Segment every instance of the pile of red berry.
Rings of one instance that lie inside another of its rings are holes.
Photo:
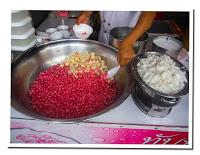
[[[112,104],[117,92],[117,89],[114,81],[110,81],[104,77],[106,75],[98,75],[93,71],[79,73],[75,76],[69,72],[69,68],[65,66],[60,68],[59,64],[51,67],[44,71],[40,72],[30,88],[29,92],[32,100],[32,106],[35,111],[40,114],[47,117],[63,119],[66,118],[78,118],[96,113],[103,110],[111,104]]]

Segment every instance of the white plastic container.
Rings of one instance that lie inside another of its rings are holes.
[[[14,35],[22,35],[28,32],[32,27],[32,21],[31,23],[32,19],[29,17],[27,17],[25,18],[19,22],[11,23],[11,34]]]
[[[49,33],[44,32],[40,31],[36,31],[36,35],[43,36],[44,37],[48,37],[49,35]]]
[[[11,21],[12,23],[19,22],[23,20],[29,16],[29,11],[27,10],[12,10],[11,17]]]
[[[69,31],[63,30],[59,30],[59,33],[60,31],[63,35],[63,38],[67,39],[70,38],[71,33]]]
[[[34,28],[30,29],[26,34],[22,35],[12,35],[11,38],[11,44],[12,50],[20,51],[24,51],[25,48],[25,51],[27,47],[27,49],[30,48],[32,46],[34,46],[36,42],[35,33],[34,34],[35,30]]]
[[[73,26],[73,30],[75,34],[76,37],[82,39],[86,39],[91,35],[93,31],[92,27],[86,24],[81,24],[77,25],[77,24]]]
[[[57,31],[57,28],[49,28],[45,30],[46,33],[51,34]]]
[[[57,31],[55,32],[50,35],[50,39],[53,40],[58,40],[63,38],[63,33],[59,31]]]
[[[20,52],[28,50],[28,49],[33,47],[36,43],[36,40],[33,40],[32,42],[25,46],[12,46],[11,49],[13,51],[20,51]]]

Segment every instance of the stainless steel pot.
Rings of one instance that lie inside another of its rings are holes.
[[[12,70],[11,77],[12,75],[11,84],[11,96],[12,106],[17,110],[22,113],[31,117],[36,118],[42,120],[58,122],[76,122],[80,121],[100,115],[116,107],[124,101],[129,95],[133,86],[133,81],[131,75],[129,78],[130,72],[129,67],[125,67],[120,69],[118,73],[115,77],[117,84],[118,91],[117,95],[113,104],[108,107],[104,110],[95,114],[89,116],[73,119],[54,119],[42,116],[34,111],[31,105],[31,101],[28,92],[30,86],[40,71],[41,71],[51,66],[62,62],[66,57],[74,52],[79,52],[92,51],[99,55],[103,57],[103,58],[107,63],[109,69],[112,68],[118,64],[117,62],[116,49],[107,45],[103,44],[99,42],[88,40],[81,40],[73,39],[71,40],[66,40],[56,41],[41,45],[37,47],[31,49],[26,52],[20,57],[12,64]]]
[[[179,92],[175,94],[167,94],[160,92],[157,91],[153,89],[144,82],[140,76],[137,69],[137,63],[141,60],[139,59],[145,58],[150,54],[154,54],[158,56],[163,55],[168,55],[160,52],[151,51],[149,52],[142,53],[138,55],[137,55],[132,63],[132,67],[131,72],[134,76],[134,78],[145,91],[152,97],[155,97],[153,96],[158,95],[162,97],[171,98],[177,98],[181,97],[189,92],[189,72],[187,68],[182,64],[178,61],[172,57],[170,55],[170,58],[174,61],[176,66],[180,68],[181,70],[186,72],[186,78],[188,82],[186,83],[184,88]]]
[[[116,48],[120,48],[119,47],[124,38],[130,33],[132,28],[130,27],[118,27],[114,28],[110,31],[109,44],[110,45]],[[135,42],[137,43],[133,44],[133,48],[135,49],[136,54],[138,54],[145,51],[146,46],[148,39],[148,34],[146,32]]]
[[[186,95],[189,91],[189,73],[186,67],[182,64],[172,57],[171,57],[174,61],[176,66],[180,68],[181,70],[186,72],[186,76],[187,82],[184,88],[179,92],[175,94],[166,94],[155,90],[145,83],[140,76],[137,69],[137,63],[141,60],[139,59],[145,58],[150,54],[155,54],[159,56],[164,54],[165,53],[155,52],[146,52],[138,55],[135,58],[131,65],[132,69],[131,70],[131,74],[135,76],[134,77],[135,82],[134,87],[132,94],[133,99],[138,107],[145,113],[150,116],[155,117],[164,117],[169,114],[172,109],[172,107],[177,105],[180,101],[183,95]]]
[[[116,48],[120,48],[119,47],[122,41],[131,31],[131,27],[117,27],[115,28],[114,28],[110,31],[109,44],[110,45]]]

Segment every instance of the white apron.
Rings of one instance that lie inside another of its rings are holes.
[[[142,12],[132,11],[102,11],[100,12],[101,22],[102,22],[99,34],[99,38],[98,39],[99,41],[104,43],[109,44],[109,42],[110,30],[115,27],[126,27],[126,26],[130,27],[134,27],[136,24],[139,17],[141,13]]]

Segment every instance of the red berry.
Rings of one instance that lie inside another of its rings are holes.
[[[59,65],[55,65],[40,73],[35,80],[30,88],[29,93],[31,97],[32,101],[32,106],[35,111],[40,114],[48,117],[55,118],[76,118],[90,115],[98,112],[108,107],[112,102],[117,93],[117,89],[115,83],[109,81],[105,78],[105,74],[100,76],[96,74],[93,70],[89,72],[85,72],[79,73],[77,78],[74,77],[73,74],[68,74],[69,68],[67,67],[59,67]]]

